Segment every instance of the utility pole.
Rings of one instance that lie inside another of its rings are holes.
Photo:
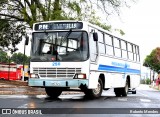
[[[23,72],[22,81],[24,81],[25,69],[25,55],[26,45],[28,45],[29,39],[28,35],[26,33],[25,38],[24,49],[23,62]]]
[[[11,57],[11,53],[8,53],[8,61],[9,59],[8,63],[9,61],[8,66],[8,81],[10,78],[10,63],[11,59],[10,61]]]

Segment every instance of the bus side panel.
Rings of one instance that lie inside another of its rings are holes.
[[[105,75],[105,88],[112,88],[110,87],[116,88],[121,87],[125,87],[126,81],[127,76],[131,76],[130,77],[131,86],[136,87],[139,85],[140,75],[139,77],[140,71],[140,65],[139,63],[135,63],[127,61],[122,59],[118,59],[113,57],[103,56],[99,56],[98,65],[98,70],[100,73]]]
[[[98,72],[90,72],[89,80],[89,84],[88,88],[90,89],[97,88],[98,80],[99,76]]]
[[[124,87],[124,84],[125,80],[123,76],[125,76],[123,74],[119,73],[107,73],[107,76],[105,76],[105,88],[109,88],[120,87]],[[108,84],[107,86],[108,83],[106,82],[110,82],[109,86]],[[109,76],[110,78],[109,79],[111,80],[108,80],[108,78]]]
[[[130,75],[130,88],[135,88],[139,86],[140,82],[140,75]]]
[[[124,71],[124,66],[122,65],[125,65],[125,61],[116,59],[111,57],[105,56],[99,56],[98,69],[98,70],[100,73],[105,75],[105,88],[120,87],[124,87],[126,79],[125,80],[124,74],[125,76]]]
[[[89,79],[89,84],[88,88],[90,89],[97,88],[98,80],[99,76],[99,72],[97,71],[98,65],[96,64],[92,64],[91,62],[90,66],[90,70]]]

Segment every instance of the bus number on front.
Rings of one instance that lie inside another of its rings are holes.
[[[51,65],[56,66],[60,66],[60,62],[53,62],[53,64]]]

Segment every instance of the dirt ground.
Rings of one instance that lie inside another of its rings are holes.
[[[24,81],[13,81],[9,80],[11,81],[5,80],[1,80],[0,78],[0,95],[18,95],[16,94],[21,95],[46,95],[45,90],[44,88],[30,87],[28,86],[28,82]],[[73,91],[67,92],[69,91],[64,91],[63,90],[62,95],[70,94],[74,94],[81,93],[83,92],[77,92]]]
[[[0,80],[0,95],[12,95],[16,94],[31,95],[37,95],[46,94],[44,89],[42,88],[37,88],[29,87],[27,82],[25,81],[13,81],[9,80],[11,81],[5,80]]]
[[[28,86],[28,82],[24,81],[22,81],[16,80],[18,81],[10,80],[4,80],[0,79],[0,83],[2,83],[8,85],[22,86]]]

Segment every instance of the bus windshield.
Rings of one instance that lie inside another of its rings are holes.
[[[88,59],[89,53],[88,41],[88,37],[87,32],[83,31],[73,31],[69,30],[71,31],[49,32],[37,32],[33,33],[33,39],[31,53],[31,61],[34,62],[43,62],[60,61],[84,61]]]

